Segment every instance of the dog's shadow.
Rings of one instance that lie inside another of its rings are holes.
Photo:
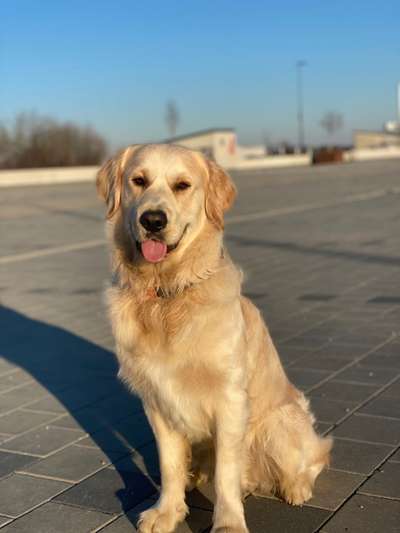
[[[123,483],[123,487],[116,490],[115,495],[118,499],[120,509],[127,511],[147,498],[155,499],[160,480],[159,478],[157,454],[153,443],[153,435],[142,410],[139,400],[126,390],[117,377],[117,364],[113,353],[67,330],[28,317],[9,308],[1,306],[0,311],[1,332],[0,337],[0,356],[29,373],[44,389],[45,399],[58,402],[72,417],[71,423],[89,434],[91,441],[88,445],[96,446],[102,450],[118,473]],[[132,459],[133,455],[140,460],[141,466],[137,468]],[[132,524],[136,523],[136,517],[129,513]],[[196,531],[187,522],[190,530]],[[26,408],[36,409],[32,405]],[[46,390],[53,398],[47,395]]]

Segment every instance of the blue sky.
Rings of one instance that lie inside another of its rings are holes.
[[[0,5],[0,119],[10,125],[16,113],[23,110],[93,125],[115,146],[166,138],[165,107],[167,99],[175,99],[181,115],[178,133],[217,126],[235,127],[242,143],[261,142],[265,134],[272,140],[296,140],[295,61],[306,58],[308,64],[304,72],[306,138],[312,142],[323,142],[327,136],[318,124],[324,113],[331,110],[343,113],[345,123],[336,140],[350,141],[352,128],[381,128],[384,121],[396,118],[395,90],[400,77],[400,1],[292,1],[287,2],[227,0],[178,1],[92,0],[3,0]]]

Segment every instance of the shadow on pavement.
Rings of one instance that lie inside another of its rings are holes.
[[[117,367],[114,354],[87,340],[63,329],[32,319],[6,307],[0,307],[0,320],[2,331],[0,338],[0,355],[31,374],[34,379],[46,389],[53,398],[46,396],[44,400],[61,404],[73,417],[71,428],[75,426],[74,419],[83,430],[88,433],[93,441],[107,456],[118,472],[124,484],[124,488],[115,492],[121,508],[126,511],[156,492],[156,485],[159,481],[158,475],[153,473],[157,470],[155,454],[149,458],[140,452],[140,448],[152,441],[153,435],[142,410],[139,400],[126,390],[116,377]],[[130,455],[136,449],[145,463],[149,478],[128,459],[120,468],[117,461],[122,457]]]

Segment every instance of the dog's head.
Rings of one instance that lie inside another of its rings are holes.
[[[152,263],[161,262],[176,250],[186,248],[200,233],[206,224],[212,224],[216,231],[222,231],[224,212],[232,205],[236,192],[230,177],[215,163],[204,158],[203,154],[173,145],[135,145],[127,148],[105,163],[97,175],[97,188],[100,195],[107,203],[107,218],[113,220],[119,217],[134,246],[138,249],[145,260]]]

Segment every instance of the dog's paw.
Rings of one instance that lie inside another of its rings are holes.
[[[137,527],[139,533],[173,533],[178,525],[185,517],[188,511],[188,507],[184,504],[180,506],[166,508],[154,507],[143,512],[140,516]]]
[[[312,489],[309,483],[298,483],[285,490],[284,497],[287,503],[294,505],[301,505],[307,501],[312,498]]]
[[[248,529],[246,525],[244,517],[225,510],[225,512],[218,511],[216,514],[211,532],[209,533],[249,533]]]

